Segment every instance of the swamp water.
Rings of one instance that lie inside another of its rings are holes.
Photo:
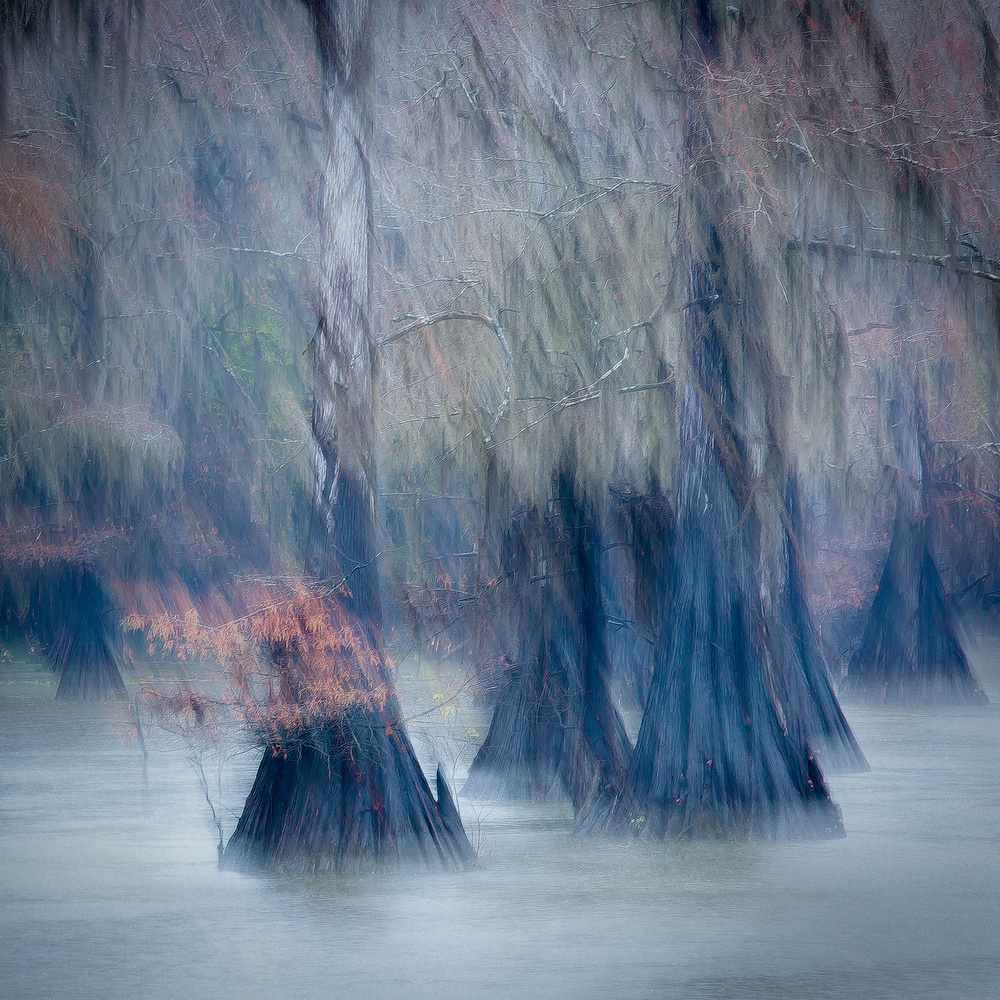
[[[391,874],[358,878],[252,876],[219,871],[210,809],[184,744],[151,737],[145,778],[142,752],[122,742],[128,709],[55,703],[52,675],[35,663],[0,665],[0,997],[21,1000],[289,998],[547,998],[783,1000],[994,1000],[1000,992],[1000,640],[983,639],[970,659],[993,704],[974,708],[891,710],[851,707],[847,712],[873,769],[866,775],[830,775],[831,789],[844,814],[847,839],[820,843],[631,843],[574,837],[569,807],[544,803],[512,807],[459,802],[482,867],[462,875]],[[412,668],[402,681],[415,747],[428,771],[440,757],[460,781],[486,720],[466,707],[445,717],[420,671]],[[256,766],[258,751],[201,760],[212,799],[229,836]]]

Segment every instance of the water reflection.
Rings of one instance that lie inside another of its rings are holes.
[[[994,704],[979,708],[879,712],[857,707],[849,715],[873,768],[870,774],[834,776],[831,783],[849,832],[847,840],[805,844],[623,843],[573,837],[568,806],[540,803],[522,807],[461,805],[484,863],[465,875],[388,875],[350,879],[251,877],[217,870],[214,832],[202,791],[182,751],[153,743],[145,784],[141,752],[123,746],[105,709],[52,702],[51,677],[32,664],[5,665],[0,681],[0,995],[20,998],[300,996],[450,998],[842,998],[993,998],[1000,975],[1000,787],[1000,643],[983,643],[973,663]],[[252,752],[227,760],[217,788],[214,761],[205,769],[230,831],[257,761]],[[411,678],[415,746],[425,756],[448,751],[459,781],[468,756],[460,738],[449,744],[434,714],[421,715]]]

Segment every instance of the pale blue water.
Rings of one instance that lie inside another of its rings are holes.
[[[359,879],[249,877],[217,870],[215,836],[203,793],[181,747],[152,749],[145,783],[141,753],[122,745],[106,709],[54,703],[50,675],[30,663],[0,666],[0,996],[28,1000],[111,998],[513,998],[711,998],[996,1000],[1000,985],[1000,643],[988,642],[974,653],[975,667],[994,703],[984,708],[849,712],[873,769],[870,774],[831,777],[834,796],[843,809],[848,839],[820,844],[627,844],[573,837],[568,809],[552,806],[462,808],[483,865],[465,876],[393,875]],[[461,770],[468,719],[429,714],[414,719],[415,745],[424,756],[452,753]],[[251,753],[227,762],[220,795],[214,758],[205,763],[217,806],[238,810],[257,759]],[[235,816],[222,812],[228,834]]]

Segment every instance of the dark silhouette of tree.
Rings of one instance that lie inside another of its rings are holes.
[[[931,702],[986,703],[987,697],[973,675],[957,632],[954,610],[946,595],[931,547],[930,522],[933,515],[934,478],[930,466],[931,444],[927,427],[926,406],[920,384],[902,375],[895,384],[887,411],[901,467],[896,472],[897,509],[890,546],[860,644],[850,659],[845,685],[847,690],[870,701],[890,703]]]
[[[689,290],[689,365],[680,405],[681,445],[678,498],[679,537],[675,589],[668,636],[658,650],[653,681],[636,747],[629,796],[636,797],[627,822],[651,835],[732,834],[790,835],[843,833],[838,809],[832,804],[821,773],[809,747],[805,718],[792,716],[783,700],[779,634],[786,621],[766,615],[755,567],[772,553],[760,550],[766,523],[761,523],[745,469],[746,445],[733,432],[736,388],[727,352],[732,346],[726,313],[732,310],[732,286],[727,284],[725,253],[717,239],[710,239],[705,258],[693,260]],[[814,666],[801,660],[794,665],[798,674]],[[754,321],[744,313],[735,323]]]
[[[654,836],[714,835],[823,836],[844,834],[839,810],[833,803],[809,743],[823,741],[858,766],[865,764],[833,694],[804,605],[791,516],[785,504],[788,473],[783,452],[786,421],[777,371],[762,325],[760,279],[741,234],[726,227],[724,212],[731,200],[710,143],[711,126],[692,99],[687,106],[684,156],[692,189],[682,205],[689,271],[681,344],[677,510],[678,531],[673,601],[661,641],[627,786],[596,803],[583,825],[589,829],[623,829]],[[707,8],[692,5],[690,23],[681,22],[682,44],[710,59],[717,53],[719,33]],[[687,62],[688,85],[697,87],[697,71]]]
[[[614,525],[609,543],[610,569],[605,574],[606,606],[622,614],[623,618],[608,617],[614,686],[616,693],[628,706],[641,710],[645,705],[652,673],[652,651],[668,624],[666,616],[671,604],[674,579],[673,553],[676,540],[676,525],[673,506],[655,473],[642,490],[628,484],[611,484],[610,491],[617,503],[612,504],[611,520]]]
[[[110,600],[90,571],[82,568],[64,570],[60,579],[53,581],[47,603],[54,613],[52,617],[61,622],[47,652],[50,665],[61,675],[56,699],[77,699],[91,697],[125,698],[127,694],[120,670],[123,655],[120,611]]]
[[[625,778],[631,746],[609,692],[610,670],[601,581],[601,540],[592,503],[576,481],[574,465],[567,457],[552,479],[549,501],[543,509],[532,506],[512,516],[504,543],[501,609],[513,647],[501,681],[490,729],[471,767],[464,793],[482,798],[544,798],[554,794],[568,796],[577,813],[605,789],[621,787]]]

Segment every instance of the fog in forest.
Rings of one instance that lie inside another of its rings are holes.
[[[0,915],[0,994],[20,997],[299,995],[461,997],[987,998],[1000,980],[1000,157],[1000,15],[993,4],[842,0],[468,3],[463,0],[13,0],[0,6]]]

